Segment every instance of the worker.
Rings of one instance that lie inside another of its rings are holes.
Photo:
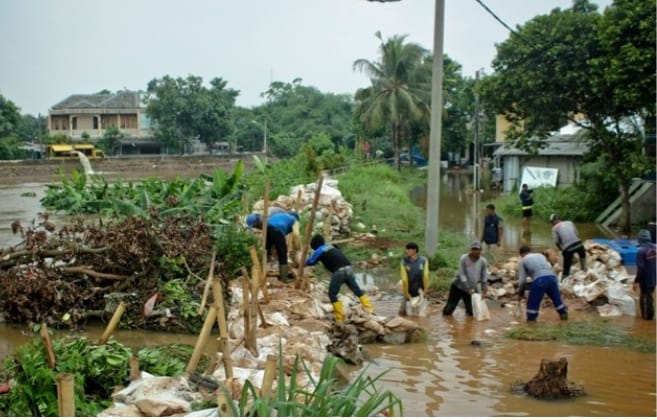
[[[529,322],[536,321],[539,313],[540,305],[546,292],[552,301],[555,308],[559,314],[561,320],[568,320],[568,313],[560,294],[557,277],[555,276],[551,266],[543,253],[530,253],[530,247],[525,245],[520,248],[519,253],[521,258],[518,264],[519,281],[518,298],[518,306],[524,297],[524,293],[527,286],[527,278],[531,277],[532,280],[528,297],[526,315]]]
[[[572,264],[574,254],[578,253],[581,270],[586,271],[586,251],[575,226],[572,221],[562,221],[557,214],[550,214],[549,220],[552,225],[552,237],[557,247],[562,251],[563,261],[563,265],[562,280],[569,276]]]
[[[373,313],[373,308],[369,300],[357,283],[351,263],[341,250],[335,246],[330,244],[326,244],[322,234],[315,234],[311,240],[310,246],[313,250],[312,255],[306,260],[306,265],[312,266],[321,261],[324,266],[331,274],[331,278],[328,290],[328,295],[333,307],[336,323],[342,324],[344,320],[344,312],[342,303],[337,296],[343,284],[347,284],[348,288],[358,297],[362,305],[368,313]]]
[[[459,269],[450,287],[447,301],[443,310],[443,316],[451,316],[462,298],[465,306],[467,316],[473,316],[472,297],[472,293],[484,293],[487,288],[488,263],[485,258],[481,256],[481,243],[475,240],[470,247],[470,252],[462,255],[459,262]]]
[[[279,280],[288,283],[293,279],[290,275],[288,263],[288,254],[286,236],[292,232],[297,238],[299,235],[299,226],[298,228],[299,215],[295,212],[292,211],[288,212],[276,212],[267,218],[266,244],[265,245],[268,255],[272,256],[272,248],[276,250],[279,266]],[[257,228],[262,229],[262,215],[254,213],[247,216],[246,223],[249,228]]]
[[[484,218],[481,240],[485,247],[486,254],[494,264],[495,261],[495,250],[501,246],[503,233],[503,219],[496,214],[495,205],[491,203],[486,206],[486,214]]]
[[[399,316],[407,315],[406,310],[407,302],[412,298],[425,295],[429,286],[429,270],[427,258],[419,255],[419,246],[414,242],[409,242],[405,248],[406,255],[401,262],[401,275],[403,298],[401,306],[399,310]]]
[[[657,260],[656,253],[656,246],[652,241],[650,231],[643,229],[639,231],[638,238],[639,248],[637,252],[635,281],[633,285],[634,291],[639,285],[640,291],[640,305],[641,317],[645,320],[654,320],[654,300],[653,295],[656,283],[656,266]]]
[[[522,211],[522,216],[523,226],[525,231],[529,229],[530,220],[532,216],[532,207],[534,203],[532,195],[533,190],[529,189],[527,184],[522,184],[521,191],[519,194],[519,197],[521,201]]]

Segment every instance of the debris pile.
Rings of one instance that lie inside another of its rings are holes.
[[[552,265],[560,280],[560,290],[563,298],[581,298],[596,307],[601,316],[636,315],[636,305],[632,285],[634,278],[621,263],[621,257],[619,253],[608,246],[590,241],[584,241],[587,254],[587,270],[582,270],[576,258],[569,276],[565,278],[561,278],[562,269],[559,252],[553,249],[546,250],[545,254]],[[517,297],[518,281],[518,265],[519,257],[512,257],[505,262],[492,265],[488,279],[489,285],[488,298],[496,300],[504,304],[508,303]]]
[[[324,232],[327,239],[334,238],[351,232],[350,225],[353,215],[353,209],[352,204],[345,200],[337,187],[338,181],[333,179],[324,179],[322,185],[315,217],[315,223],[314,230]],[[275,200],[269,203],[270,206],[279,207],[287,211],[307,212],[311,210],[314,198],[317,188],[317,183],[311,183],[311,184],[292,186],[289,196],[281,195]],[[254,213],[262,213],[264,206],[263,199],[254,204],[253,209]]]

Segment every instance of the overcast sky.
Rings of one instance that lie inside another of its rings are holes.
[[[353,61],[359,58],[377,59],[378,41],[373,34],[379,29],[385,38],[395,34],[408,34],[407,40],[418,43],[429,50],[433,48],[434,0],[406,0],[390,3],[382,3],[357,0],[0,0],[0,93],[20,107],[22,113],[47,114],[49,108],[72,94],[87,94],[103,90],[144,90],[151,79],[169,75],[175,77],[200,76],[207,82],[216,76],[227,80],[229,87],[240,90],[237,105],[252,106],[262,103],[261,94],[273,79],[288,82],[297,77],[325,92],[354,94],[355,90],[368,84],[367,77],[351,70]],[[495,45],[508,37],[508,31],[474,0],[445,0],[445,52],[463,66],[463,75],[472,76],[480,67],[490,72],[490,64],[495,55]],[[484,0],[485,4],[513,28],[539,14],[545,14],[555,7],[568,8],[572,0]],[[603,7],[610,4],[612,0],[592,0]]]

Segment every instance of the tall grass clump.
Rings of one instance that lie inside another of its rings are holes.
[[[276,393],[270,397],[262,396],[250,381],[246,381],[238,402],[233,401],[227,389],[222,390],[228,401],[228,408],[230,416],[239,417],[251,416],[258,417],[367,417],[382,414],[394,416],[403,416],[402,401],[389,391],[384,391],[377,388],[376,383],[386,372],[373,378],[366,376],[364,370],[346,386],[340,386],[337,380],[336,370],[337,364],[342,362],[339,358],[331,356],[325,358],[319,378],[313,378],[309,368],[297,357],[292,367],[288,385],[285,375],[279,374]],[[302,367],[306,375],[312,381],[308,388],[300,388],[297,384],[297,379]],[[279,356],[279,372],[284,372],[283,358]]]

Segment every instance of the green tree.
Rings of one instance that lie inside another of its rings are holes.
[[[19,112],[19,108],[10,100],[1,95],[0,96],[0,138],[6,137],[16,133],[21,119],[21,116]]]
[[[22,142],[36,142],[43,138],[46,135],[47,131],[46,117],[40,115],[36,117],[29,114],[21,116],[17,126],[16,132],[18,139]]]
[[[252,125],[259,129],[261,140],[263,137],[264,121],[267,120],[268,148],[271,153],[278,157],[290,157],[296,155],[304,144],[317,134],[324,133],[328,135],[335,146],[349,145],[354,139],[351,115],[353,106],[350,95],[327,93],[323,93],[315,87],[302,84],[302,79],[296,78],[290,83],[279,81],[271,82],[269,89],[261,95],[267,100],[265,104],[253,109]]]
[[[535,17],[520,28],[499,46],[493,65],[496,73],[485,80],[484,91],[487,101],[517,126],[511,133],[517,145],[527,150],[536,150],[544,145],[541,140],[570,120],[583,129],[593,155],[598,156],[618,184],[624,212],[622,228],[627,233],[630,229],[630,205],[628,192],[631,178],[645,174],[647,160],[642,151],[644,124],[655,117],[655,4],[647,0],[616,0],[601,14],[596,11],[597,7],[586,0],[576,0],[570,9],[555,9],[548,14]]]
[[[204,87],[202,78],[197,76],[189,76],[185,79],[181,78],[173,78],[167,75],[160,79],[153,79],[148,84],[146,101],[147,105],[146,112],[156,125],[156,136],[166,144],[183,153],[185,144],[189,139],[198,138],[211,148],[214,142],[227,140],[232,136],[234,129],[231,115],[235,100],[239,92],[233,89],[227,88],[227,82],[220,78],[215,78],[211,80],[208,87]]]
[[[406,35],[395,35],[384,42],[378,30],[376,36],[380,41],[378,62],[360,58],[353,63],[353,68],[364,73],[370,78],[371,86],[360,89],[356,92],[356,113],[360,122],[370,127],[380,127],[387,124],[390,130],[395,158],[398,170],[400,169],[400,149],[402,142],[402,133],[406,123],[413,120],[418,120],[428,113],[427,101],[422,100],[430,90],[426,78],[420,70],[422,66],[422,60],[426,53],[425,49],[416,43],[406,43]]]
[[[120,148],[120,141],[125,135],[115,126],[113,125],[104,131],[103,135],[100,141],[101,146],[111,155],[116,155]]]

